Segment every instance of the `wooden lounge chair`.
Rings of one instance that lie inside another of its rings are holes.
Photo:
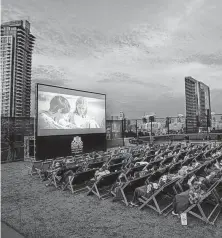
[[[36,174],[38,174],[37,170],[41,169],[43,161],[41,160],[39,161],[33,161],[31,166],[27,166],[27,165],[24,167],[28,168],[28,174],[32,176]]]
[[[49,170],[50,170],[51,166],[51,162],[49,161],[47,162],[43,162],[41,168],[40,169],[36,169],[37,172],[40,178],[41,179],[42,179],[42,175]]]
[[[95,173],[97,169],[94,168],[94,169],[89,170],[78,173],[77,173],[72,177],[70,177],[68,182],[67,182],[63,188],[64,191],[67,187],[72,193],[75,193],[87,189],[87,182],[94,178]]]
[[[103,176],[93,184],[91,188],[88,185],[87,187],[88,191],[87,195],[90,195],[95,194],[99,199],[103,199],[108,196],[111,196],[111,188],[114,183],[116,183],[117,180],[121,172],[119,170],[118,172],[114,172]]]
[[[101,168],[104,163],[104,161],[101,161],[97,162],[89,163],[88,168],[91,169],[97,168]]]
[[[123,165],[124,165],[124,163],[120,163],[118,164],[114,164],[109,166],[108,169],[110,172],[120,171],[121,170]]]
[[[179,171],[179,170],[182,166],[182,163],[180,162],[178,162],[174,164],[169,168],[169,172],[170,174],[174,174]]]
[[[174,191],[174,186],[179,179],[177,178],[173,180],[172,180],[161,187],[152,193],[149,198],[142,196],[139,200],[142,204],[139,208],[140,210],[144,208],[144,207],[148,207],[152,209],[158,213],[158,214],[162,214],[166,215],[169,214],[170,211],[172,211],[173,198],[175,194]]]
[[[129,201],[131,200],[130,198],[132,197],[135,190],[137,188],[144,185],[145,183],[145,182],[149,176],[149,174],[146,175],[142,177],[140,177],[130,181],[128,181],[122,186],[121,186],[120,190],[121,192],[122,200],[125,204],[127,206],[129,205]]]
[[[208,224],[214,225],[221,211],[222,205],[220,201],[216,195],[214,194],[217,187],[222,181],[222,179],[220,179],[214,183],[208,190],[197,204],[193,204],[188,207],[184,212],[185,213],[187,213],[203,221]],[[206,206],[206,204],[210,204],[211,205],[210,210],[207,211]]]
[[[142,164],[144,165],[139,165],[134,167],[130,169],[126,172],[126,177],[130,177],[134,176],[135,172],[139,172],[143,170],[143,168],[147,165]]]

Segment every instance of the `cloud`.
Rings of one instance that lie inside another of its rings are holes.
[[[3,20],[12,20],[30,17],[32,33],[37,36],[33,58],[33,70],[32,74],[33,84],[39,82],[86,90],[102,92],[107,94],[109,110],[115,113],[119,110],[128,111],[129,115],[133,114],[133,109],[138,117],[145,111],[156,111],[161,114],[168,113],[176,114],[179,109],[183,112],[184,106],[184,76],[191,76],[209,85],[211,89],[222,89],[222,46],[221,42],[222,36],[222,26],[220,20],[222,2],[218,0],[207,1],[203,0],[191,0],[187,1],[177,0],[142,0],[136,1],[130,0],[112,1],[90,0],[75,1],[69,0],[59,1],[49,0],[45,1],[23,0],[18,1],[8,0],[3,3]],[[212,100],[220,101],[218,97],[212,97]],[[215,110],[220,107],[215,103]]]

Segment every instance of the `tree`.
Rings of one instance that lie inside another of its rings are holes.
[[[8,118],[5,117],[1,118],[1,138],[2,150],[3,154],[7,152],[7,156],[3,156],[6,158],[6,161],[11,161],[15,160],[16,156],[15,136],[15,131],[14,118]]]

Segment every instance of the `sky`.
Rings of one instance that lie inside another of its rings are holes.
[[[222,26],[221,22],[222,0],[216,0],[111,0],[2,0],[2,21],[28,19],[31,24],[31,32],[36,36],[36,40],[33,57],[33,66],[32,75],[33,93],[32,98],[34,103],[34,86],[37,82],[67,87],[76,89],[93,91],[107,94],[107,109],[108,115],[118,115],[120,111],[124,112],[128,118],[140,118],[146,113],[154,112],[160,117],[175,116],[179,113],[185,114],[184,78],[189,75],[211,87],[212,112],[222,113]]]

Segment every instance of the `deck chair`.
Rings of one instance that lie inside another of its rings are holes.
[[[60,176],[57,176],[57,173],[52,173],[51,175],[51,179],[49,184],[51,184],[55,186],[57,189],[58,187],[58,183],[60,180]],[[63,172],[65,173],[66,172],[70,170],[75,174],[75,173],[82,167],[78,165],[74,165],[71,167],[72,166],[68,167],[66,165],[66,167]]]
[[[56,157],[54,160],[54,161],[59,162],[64,161],[65,158],[63,157]]]
[[[127,167],[130,163],[134,163],[135,165],[136,162],[140,162],[144,160],[143,159],[142,157],[137,157],[139,158],[135,158],[126,165]]]
[[[217,187],[222,181],[222,179],[220,179],[214,183],[208,190],[201,200],[196,204],[193,204],[188,207],[184,212],[185,213],[187,213],[197,218],[198,218],[208,224],[214,225],[218,217],[221,212],[222,205],[220,202],[220,201],[216,195],[215,197],[215,191]],[[210,205],[211,205],[211,207],[207,209],[207,204]]]
[[[40,179],[42,179],[42,175],[49,170],[50,170],[51,166],[51,162],[43,162],[41,168],[40,169],[36,169],[38,176],[39,174]]]
[[[194,159],[196,162],[203,162],[205,158],[204,156],[204,152],[202,152],[198,154]]]
[[[123,163],[119,163],[119,164],[110,165],[108,168],[109,171],[112,172],[118,171],[122,170],[122,166],[125,165]]]
[[[75,173],[82,167],[79,165],[74,164],[73,166],[67,167],[67,165],[65,171],[66,173],[69,169],[70,170],[74,173]]]
[[[182,166],[182,163],[180,162],[178,162],[174,164],[169,168],[169,172],[170,174],[174,174],[178,172]]]
[[[32,176],[36,174],[38,174],[37,171],[37,170],[41,169],[41,168],[43,161],[41,160],[39,161],[33,161],[31,166],[27,166],[27,165],[24,167],[28,168],[28,174]]]
[[[85,190],[87,187],[86,188],[86,183],[90,181],[90,180],[94,178],[95,173],[97,169],[94,168],[94,169],[89,170],[78,173],[76,173],[73,177],[69,178],[69,180],[65,185],[63,188],[64,191],[67,187],[72,193],[74,193]]]
[[[172,163],[172,162],[174,158],[174,156],[170,156],[170,157],[164,159],[161,163],[161,165],[166,165]]]
[[[158,182],[160,178],[163,174],[162,172],[157,171],[153,173],[149,176],[148,181],[154,183],[154,182]]]
[[[68,162],[70,163],[66,163],[66,168],[68,169],[76,167],[76,162]]]
[[[144,159],[143,160],[144,162],[148,162],[152,161],[155,157],[154,155],[149,155],[151,156],[148,156]]]
[[[187,152],[182,152],[180,155],[179,153],[178,160],[184,159],[185,155],[186,157]]]
[[[118,178],[121,173],[121,171],[119,171],[117,172],[111,173],[103,176],[93,184],[91,188],[88,185],[87,187],[88,191],[87,195],[92,195],[92,194],[96,195],[99,199],[103,199],[107,197],[107,196],[111,196],[111,188]]]
[[[152,161],[149,165],[151,166],[152,164],[152,168],[154,166],[160,167],[162,160],[160,159],[161,160]]]
[[[124,199],[122,200],[125,204],[127,207],[129,204],[130,198],[132,197],[135,189],[144,185],[145,183],[145,182],[149,176],[149,174],[148,174],[144,176],[139,178],[133,179],[135,180],[127,181],[120,189],[122,198]]]
[[[104,163],[103,161],[101,161],[97,162],[89,163],[88,168],[91,169],[97,168],[101,168]]]
[[[182,166],[187,166],[191,164],[194,159],[194,157],[191,157],[186,160],[182,162]]]
[[[54,167],[56,163],[59,163],[63,162],[63,159],[54,159],[52,162],[52,167]]]
[[[194,173],[197,176],[204,176],[204,172],[207,165],[208,164],[203,164],[205,165],[202,165],[189,172],[188,174],[176,182],[176,186],[175,186],[177,193],[180,193],[189,189],[188,181],[193,175]]]
[[[147,165],[140,165],[135,167],[134,167],[130,169],[126,172],[126,177],[132,177],[136,171],[137,172],[142,171],[142,169]]]
[[[68,156],[65,158],[65,162],[68,163],[74,162],[74,160],[73,156]]]
[[[121,157],[120,158],[116,158],[109,161],[109,165],[112,165],[122,163],[122,161],[125,159]]]
[[[143,197],[139,198],[139,200],[142,204],[139,208],[140,210],[144,208],[144,207],[148,207],[152,209],[158,213],[158,214],[162,214],[166,215],[169,214],[170,211],[172,211],[172,207],[174,195],[175,195],[174,186],[179,179],[178,178],[173,180],[172,180],[167,183],[155,191],[151,195],[149,198]]]

